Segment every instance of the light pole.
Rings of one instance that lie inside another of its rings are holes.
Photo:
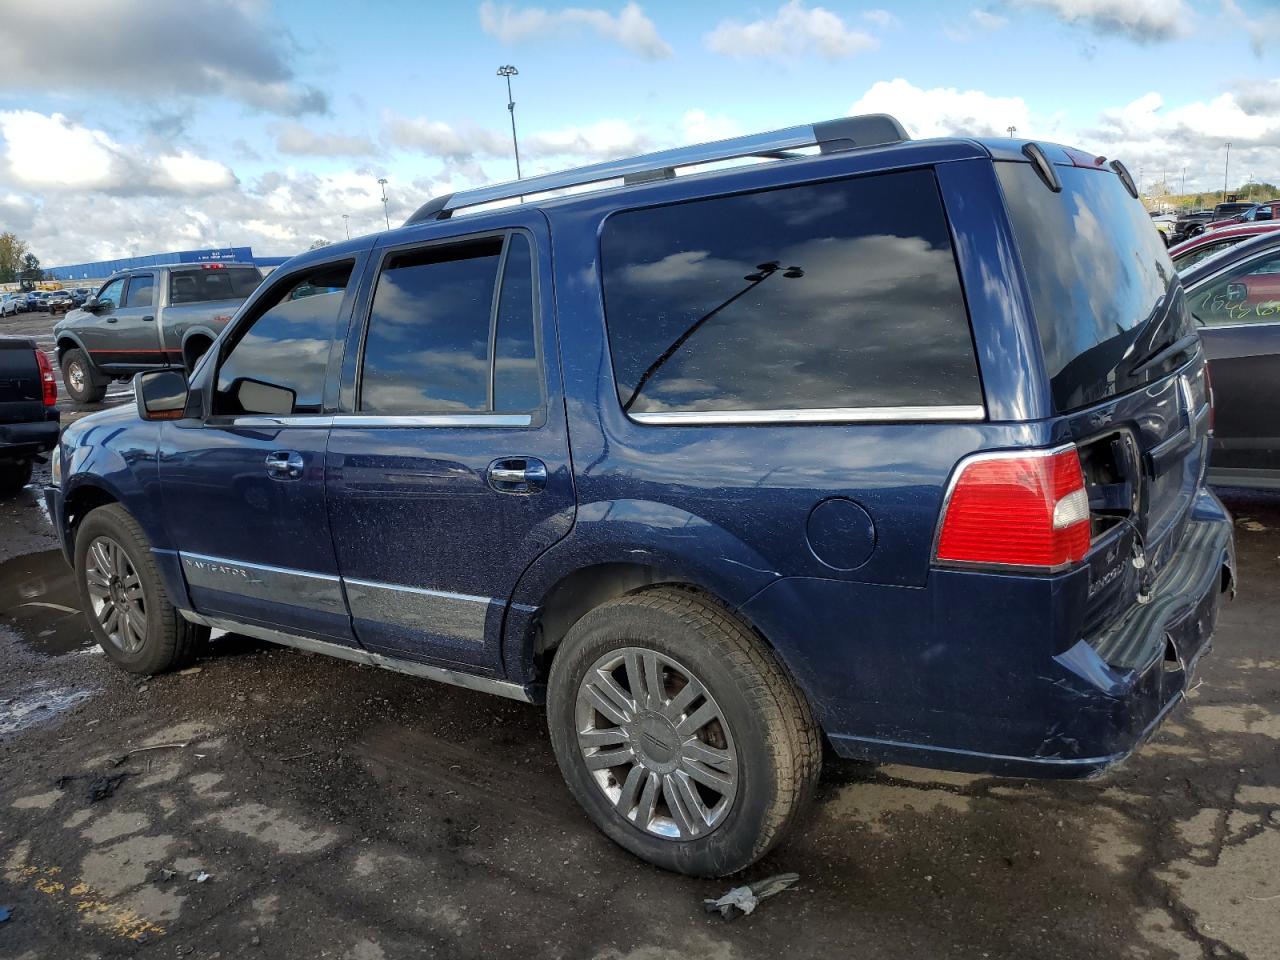
[[[514,113],[515,105],[512,94],[511,77],[518,74],[517,68],[513,65],[503,65],[498,68],[496,75],[506,78],[508,93],[508,101],[507,108],[510,115],[517,179],[522,179]]]
[[[1017,130],[1016,126],[1010,125],[1007,129],[1008,134],[1011,139],[1013,138]]]
[[[344,221],[344,226],[346,233],[346,239],[350,241],[350,235],[349,222],[350,216],[347,214],[342,214],[342,218]]]
[[[1185,198],[1186,192],[1185,186],[1186,170],[1185,165],[1182,169],[1181,180],[1181,193]]]
[[[1229,169],[1229,153],[1231,145],[1230,141],[1225,143],[1226,151],[1224,163],[1224,177],[1223,200],[1225,203],[1227,192]]]
[[[381,187],[382,194],[381,198],[384,206],[384,217],[386,224],[386,229],[390,229],[389,221],[388,202],[385,188],[388,181],[386,178],[379,178],[378,181]]]

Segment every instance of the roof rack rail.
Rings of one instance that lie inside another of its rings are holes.
[[[747,157],[782,159],[792,155],[788,151],[815,146],[825,153],[903,142],[911,138],[895,118],[885,114],[869,114],[804,125],[713,142],[676,148],[444,195],[428,201],[406,220],[405,225],[446,219],[461,208],[621,178],[628,184],[672,178],[679,167]]]

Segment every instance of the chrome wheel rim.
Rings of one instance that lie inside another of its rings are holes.
[[[70,387],[77,392],[84,390],[85,376],[82,367],[77,363],[71,363],[67,369],[67,380]]]
[[[725,822],[735,799],[739,782],[737,750],[726,717],[702,681],[685,666],[663,654],[645,648],[627,647],[607,653],[592,665],[579,685],[576,701],[576,734],[581,756],[592,779],[619,815],[646,833],[670,840],[686,841],[704,837]]]
[[[141,650],[146,640],[146,623],[145,600],[139,575],[121,546],[110,537],[100,536],[91,541],[86,557],[85,575],[93,615],[111,644],[126,654],[134,654]]]

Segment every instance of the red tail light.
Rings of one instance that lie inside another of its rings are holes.
[[[44,406],[51,407],[57,403],[57,390],[56,383],[51,365],[46,355],[42,350],[37,348],[34,352],[40,373],[43,401]]]
[[[1086,555],[1090,544],[1090,516],[1088,500],[1078,454],[1073,446],[1047,451],[1034,450],[978,454],[960,463],[945,505],[935,557],[944,562],[1055,568],[1079,561]]]

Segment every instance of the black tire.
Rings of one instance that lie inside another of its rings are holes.
[[[6,498],[17,494],[32,479],[33,466],[30,461],[20,462],[6,461],[8,462],[0,462],[0,498]]]
[[[106,394],[108,381],[95,370],[85,353],[79,349],[71,349],[66,352],[62,359],[63,382],[67,393],[75,402],[88,404],[100,401]],[[81,387],[75,386],[75,382],[79,382]]]
[[[569,630],[551,665],[547,710],[554,753],[571,792],[600,829],[622,847],[655,865],[687,875],[717,877],[743,870],[780,842],[806,809],[821,772],[822,740],[807,703],[771,649],[743,623],[715,601],[687,590],[663,587],[617,598],[591,611]],[[737,792],[722,820],[705,834],[685,840],[656,836],[621,814],[589,770],[579,743],[578,691],[589,670],[612,652],[626,648],[652,651],[690,670],[721,711],[736,755]]]
[[[187,622],[170,602],[146,537],[141,528],[125,509],[116,503],[93,510],[85,517],[77,530],[74,555],[76,582],[80,600],[95,639],[110,659],[130,673],[152,675],[183,667],[194,661],[207,641],[209,630]],[[119,546],[140,581],[146,630],[139,650],[128,652],[110,638],[97,617],[87,578],[87,560],[90,546],[102,537]]]

